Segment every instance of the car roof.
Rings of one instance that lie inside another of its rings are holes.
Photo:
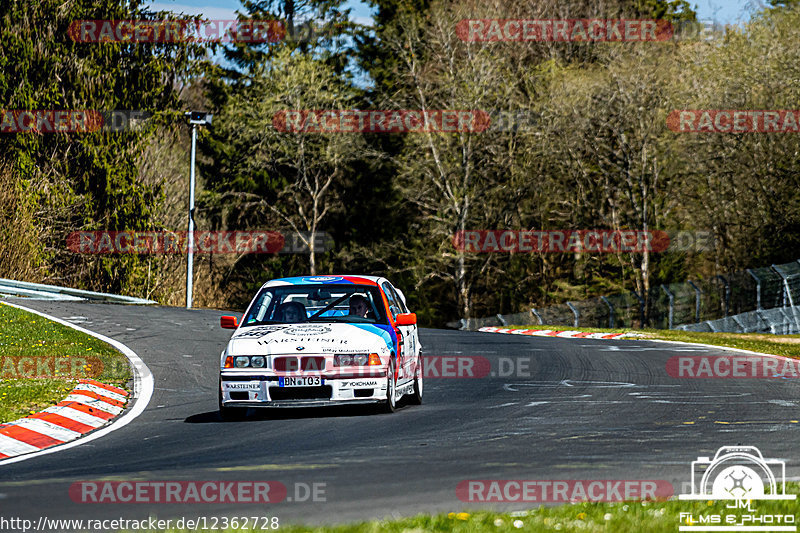
[[[319,276],[304,276],[280,278],[271,280],[264,284],[263,287],[268,287],[286,285],[332,284],[350,284],[376,286],[386,280],[385,278],[377,276],[357,275],[321,275]]]

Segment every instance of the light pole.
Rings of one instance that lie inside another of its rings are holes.
[[[190,185],[188,235],[188,257],[187,270],[186,293],[186,309],[192,308],[193,281],[194,230],[194,212],[195,164],[196,142],[196,131],[198,125],[202,126],[211,124],[213,115],[209,113],[194,111],[185,113],[192,127],[191,161],[190,168]]]

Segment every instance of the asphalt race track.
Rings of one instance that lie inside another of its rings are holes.
[[[527,508],[526,504],[467,504],[457,500],[456,485],[466,479],[649,479],[670,481],[678,494],[689,478],[691,460],[713,454],[721,445],[757,445],[766,457],[786,459],[788,478],[800,475],[797,379],[673,379],[665,371],[669,356],[730,353],[706,347],[630,340],[562,339],[423,329],[420,336],[426,356],[482,356],[492,361],[492,371],[508,370],[509,361],[524,366],[517,376],[470,379],[426,379],[424,405],[406,407],[391,415],[375,415],[364,409],[285,410],[273,414],[254,410],[244,421],[224,422],[217,415],[218,357],[231,333],[218,327],[221,311],[97,304],[19,301],[23,304],[121,341],[138,354],[155,374],[155,393],[145,412],[130,424],[102,438],[75,448],[0,467],[0,507],[3,516],[65,518],[120,518],[271,515],[285,523],[333,523],[480,507]],[[212,481],[231,480],[279,481],[288,487],[291,500],[269,506],[250,504],[89,504],[72,502],[67,491],[73,482],[90,480]],[[324,482],[324,501],[296,501],[295,490]]]

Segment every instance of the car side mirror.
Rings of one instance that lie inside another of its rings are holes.
[[[417,324],[417,318],[415,313],[401,313],[397,315],[395,321],[396,325],[401,326],[411,326]]]
[[[222,316],[220,319],[220,326],[225,329],[237,329],[239,325],[237,317],[233,316]]]

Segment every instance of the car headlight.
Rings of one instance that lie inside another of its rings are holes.
[[[263,356],[252,356],[250,359],[250,366],[256,368],[263,368],[265,365],[265,357]]]
[[[234,364],[236,368],[244,368],[249,366],[250,362],[250,358],[246,356],[239,356],[234,358]]]
[[[374,355],[377,359],[377,354],[343,354],[334,356],[334,366],[338,367],[341,366],[365,366],[370,364],[370,355]]]

